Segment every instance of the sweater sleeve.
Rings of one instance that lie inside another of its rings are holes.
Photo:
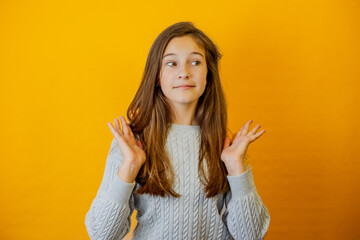
[[[94,240],[98,240],[102,239],[106,240],[115,239],[121,239],[130,231],[131,219],[131,215],[134,209],[134,198],[132,192],[136,183],[127,183],[121,180],[117,175],[117,173],[122,162],[122,156],[115,139],[113,139],[106,161],[104,174],[99,188],[95,198],[94,198],[85,218],[85,223],[90,239]]]
[[[231,191],[227,194],[225,199],[226,209],[223,215],[223,220],[233,238],[236,239],[246,240],[255,239],[253,240],[263,239],[268,229],[270,221],[270,216],[267,208],[266,208],[257,192],[253,178],[251,165],[248,165],[245,172],[236,176],[227,176]]]

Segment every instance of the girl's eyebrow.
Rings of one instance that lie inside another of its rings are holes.
[[[194,54],[196,54],[201,56],[202,58],[203,56],[201,53],[197,52],[193,52],[189,55]],[[169,53],[163,56],[163,58],[164,58],[170,55],[177,55],[174,53]]]

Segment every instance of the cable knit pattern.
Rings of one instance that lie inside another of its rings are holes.
[[[216,225],[215,227],[216,217],[217,211],[212,211],[211,213],[210,228],[208,236],[208,239],[212,239],[215,229]],[[214,200],[212,203],[213,207],[212,209],[216,209],[216,204]]]
[[[196,238],[198,234],[199,212],[200,196],[201,190],[201,186],[200,181],[197,181],[196,180],[194,192],[195,190],[193,213],[193,222],[192,238],[190,239],[196,239]],[[194,175],[195,179],[198,178],[198,167],[197,162],[196,160],[193,166]],[[199,145],[201,143],[199,142],[200,138],[198,136],[195,141],[195,149],[199,149]],[[198,155],[195,155],[195,157],[198,157]]]
[[[201,228],[200,239],[205,239],[206,226],[206,222],[208,213],[207,211],[208,203],[209,199],[207,198],[204,199],[205,196],[202,193],[202,197],[203,207],[201,208],[202,210],[202,217]]]
[[[186,168],[185,173],[185,192],[188,193],[190,192],[190,170],[191,172],[190,165],[191,167],[190,161],[190,157],[189,140],[188,136],[185,137],[184,156],[184,162],[183,166]],[[190,194],[187,194],[183,197],[185,198],[184,205],[184,214],[185,216],[189,216],[190,204]],[[184,218],[183,231],[184,229],[182,236],[184,236],[184,238],[188,238],[189,231],[188,233],[189,225],[189,218]]]
[[[166,150],[176,173],[173,189],[180,194],[181,198],[153,196],[149,194],[136,195],[133,191],[141,187],[136,183],[125,183],[116,175],[122,162],[122,156],[115,139],[112,140],[109,152],[106,161],[104,174],[98,191],[85,217],[85,225],[91,240],[98,240],[121,239],[130,232],[132,210],[137,209],[137,224],[132,235],[133,239],[197,239],[206,240],[211,239],[216,240],[239,239],[245,240],[250,239],[263,239],[269,227],[270,217],[268,210],[261,200],[254,183],[251,165],[247,166],[245,172],[237,176],[227,176],[231,191],[208,199],[203,191],[204,187],[199,180],[198,171],[198,161],[200,142],[200,126],[171,124],[166,143]]]
[[[180,237],[179,236],[179,220],[180,204],[180,200],[179,198],[175,198],[174,201],[175,201],[174,214],[174,223],[173,228],[174,226],[173,232],[174,232],[173,236],[176,238]],[[175,158],[174,157],[174,155],[172,155],[173,159],[178,159],[179,157],[178,151],[174,144],[176,140],[176,138],[171,138],[171,147],[174,148],[175,152]],[[174,190],[178,192],[179,194],[180,185],[179,178],[177,175],[176,178]],[[179,169],[179,166],[178,161],[174,161],[174,165],[175,169]]]
[[[170,222],[170,206],[169,197],[166,197],[165,200],[165,221],[167,224],[168,225]],[[165,233],[164,231],[164,237],[165,239],[169,239],[169,227],[167,226],[164,229]]]

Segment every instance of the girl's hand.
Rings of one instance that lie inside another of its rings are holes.
[[[122,124],[122,131],[120,128],[119,120],[115,117],[115,130],[113,126],[110,122],[107,123],[114,137],[118,144],[121,153],[123,157],[123,161],[124,165],[128,165],[135,166],[139,168],[143,165],[146,159],[146,155],[144,151],[140,140],[136,140],[130,127],[125,120],[123,116],[120,117]]]
[[[264,129],[257,133],[256,132],[261,126],[260,124],[256,125],[252,130],[253,131],[248,132],[250,124],[251,124],[252,120],[249,120],[240,130],[237,134],[235,138],[232,143],[230,137],[226,136],[224,143],[224,147],[221,156],[221,160],[224,162],[230,176],[230,172],[238,171],[238,169],[245,169],[244,160],[248,146],[251,143],[261,136],[265,131]]]

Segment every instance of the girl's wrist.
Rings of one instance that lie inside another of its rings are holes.
[[[240,175],[246,171],[246,168],[244,164],[242,163],[238,164],[235,164],[231,166],[226,166],[228,173],[229,176],[236,176]]]
[[[137,176],[140,169],[140,167],[133,165],[125,163],[122,163],[120,167],[118,172],[117,175],[121,180],[128,183],[132,183],[135,181],[136,177]]]

